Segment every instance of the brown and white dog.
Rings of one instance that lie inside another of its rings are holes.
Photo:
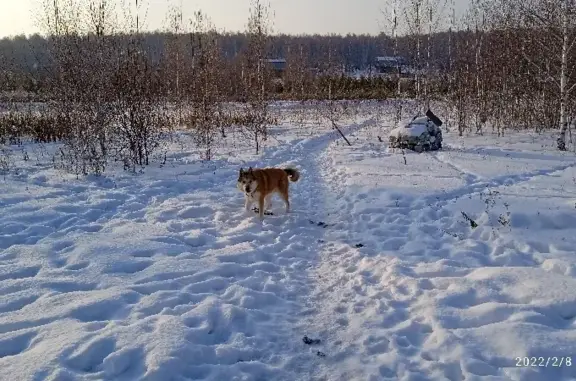
[[[245,195],[245,208],[247,212],[255,201],[258,203],[258,211],[260,219],[263,220],[265,208],[271,208],[271,199],[274,193],[278,193],[284,201],[286,205],[286,213],[290,212],[289,191],[289,181],[295,182],[299,180],[300,174],[297,169],[289,168],[282,169],[278,168],[271,168],[253,169],[251,166],[248,170],[240,169],[237,186]]]

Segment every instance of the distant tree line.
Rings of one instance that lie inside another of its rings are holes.
[[[266,58],[286,58],[291,66],[295,58],[302,59],[305,67],[318,68],[323,64],[329,47],[333,49],[335,61],[346,71],[365,70],[375,63],[376,56],[393,56],[394,44],[392,38],[383,34],[375,36],[371,35],[349,35],[345,36],[335,35],[308,35],[304,36],[276,35],[269,36]],[[4,77],[5,85],[17,86],[19,81],[10,81],[6,76],[9,71],[15,80],[24,81],[42,77],[42,69],[50,67],[54,62],[49,50],[49,40],[39,35],[0,39],[0,62]],[[166,57],[168,43],[176,38],[172,32],[141,33],[142,47],[152,64],[159,64]],[[248,45],[248,36],[244,33],[217,33],[216,37],[218,46],[224,59],[230,61],[239,56]],[[447,32],[434,34],[432,43],[433,47],[434,66],[444,68],[448,65],[447,50]],[[406,57],[410,62],[413,55],[412,42],[410,36],[401,38],[397,54]],[[121,40],[123,36],[114,36],[109,38]],[[188,36],[179,36],[183,39],[188,39]],[[89,39],[85,43],[91,43]]]

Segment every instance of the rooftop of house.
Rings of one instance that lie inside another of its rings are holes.
[[[275,59],[266,59],[265,61],[270,64],[277,70],[284,70],[286,67],[286,59],[281,58],[277,58]]]
[[[267,59],[266,61],[270,63],[286,63],[286,59],[280,58],[276,58],[278,59]]]
[[[404,57],[398,56],[378,56],[380,57],[376,57],[376,59],[377,63],[382,64],[391,64],[404,63],[405,61]]]

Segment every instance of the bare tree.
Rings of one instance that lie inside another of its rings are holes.
[[[64,146],[60,150],[59,160],[55,162],[59,165],[78,174],[103,173],[107,159],[106,132],[107,126],[111,121],[109,106],[109,88],[107,79],[110,73],[110,49],[105,34],[110,32],[113,10],[108,0],[92,0],[86,3],[71,0],[63,1],[44,2],[44,16],[41,22],[49,37],[52,59],[52,79],[49,90],[51,97],[48,113],[53,113],[55,121],[63,135]]]
[[[267,56],[269,41],[269,6],[264,4],[262,0],[252,0],[247,28],[248,47],[244,52],[242,77],[244,90],[243,97],[245,101],[243,122],[244,126],[243,132],[254,142],[256,153],[259,153],[261,142],[267,140],[268,126],[272,121],[269,114],[269,105],[270,101],[267,89],[270,77],[267,68]]]
[[[576,82],[574,78],[576,67],[574,51],[576,47],[576,3],[572,0],[552,0],[548,1],[530,0],[515,0],[509,2],[506,11],[514,14],[517,24],[510,27],[518,27],[523,29],[521,44],[525,53],[524,58],[532,68],[532,73],[537,76],[543,82],[548,83],[555,87],[558,101],[558,111],[559,134],[557,140],[557,148],[562,151],[566,150],[566,136],[569,125],[569,111],[570,97],[576,89]],[[527,51],[534,51],[537,50],[543,52],[535,56],[530,55]]]
[[[335,49],[330,42],[326,48],[325,58],[320,66],[319,71],[320,78],[317,82],[317,87],[316,99],[325,100],[325,102],[317,107],[318,115],[318,119],[328,121],[333,129],[337,131],[348,145],[352,145],[340,128],[338,124],[343,117],[349,115],[351,108],[351,101],[340,101],[339,92],[342,90],[337,86],[343,82],[338,80],[342,78],[342,68],[340,60],[337,59]]]
[[[392,4],[387,4],[386,9],[382,12],[384,16],[386,23],[390,25],[391,29],[391,35],[393,39],[393,55],[396,59],[396,89],[395,94],[397,99],[395,101],[395,109],[396,109],[394,121],[396,126],[399,124],[402,118],[402,108],[403,102],[401,101],[402,91],[401,85],[402,81],[401,75],[402,71],[401,62],[398,58],[399,54],[399,35],[401,26],[400,25],[400,20],[398,16],[402,11],[400,0],[391,0]]]
[[[114,132],[116,159],[121,160],[125,168],[135,171],[137,166],[149,165],[152,154],[163,144],[163,139],[169,131],[170,119],[165,95],[166,87],[159,66],[152,63],[148,52],[145,48],[140,30],[141,26],[140,10],[142,5],[141,1],[135,0],[135,14],[127,14],[127,21],[129,32],[121,50],[116,69],[112,79],[114,97],[113,102],[116,108],[116,120]]]
[[[175,105],[177,115],[178,125],[183,125],[183,110],[186,103],[185,97],[186,93],[182,90],[186,85],[184,65],[190,60],[186,60],[187,47],[184,39],[185,37],[186,29],[183,18],[182,2],[177,6],[170,6],[167,17],[168,25],[168,33],[166,44],[166,60],[167,79],[169,86],[170,100]]]
[[[219,129],[222,125],[222,104],[220,96],[221,83],[220,66],[221,61],[217,41],[217,33],[210,21],[201,11],[196,11],[192,23],[192,31],[190,36],[193,52],[191,93],[192,109],[189,122],[194,134],[194,139],[199,147],[203,149],[203,159],[210,160],[213,156],[214,144],[220,133]]]
[[[448,98],[454,91],[454,78],[453,74],[454,62],[454,35],[456,20],[456,15],[455,0],[450,0],[450,13],[449,17],[448,38],[447,46],[448,51],[447,68],[446,67],[447,75],[447,79],[448,85],[447,92]],[[454,108],[452,104],[447,104],[447,111],[445,128],[448,130],[452,124],[452,120]],[[446,97],[443,99],[446,101]]]
[[[288,95],[294,99],[305,100],[310,96],[310,88],[309,84],[313,81],[307,67],[307,51],[301,42],[300,44],[289,45],[286,59],[288,63],[284,79],[285,79],[285,90],[289,93]]]
[[[483,7],[479,0],[473,0],[469,9],[468,17],[467,21],[469,30],[472,32],[474,59],[473,64],[469,66],[470,73],[473,77],[474,91],[471,95],[470,103],[474,106],[470,108],[473,113],[476,133],[481,133],[486,120],[488,98],[486,97],[485,82],[488,79],[487,74],[485,58],[484,40],[486,32],[486,20]]]
[[[426,0],[425,6],[426,8],[428,29],[427,38],[426,61],[426,75],[424,79],[424,88],[425,108],[429,109],[433,91],[431,79],[436,77],[434,73],[437,65],[435,59],[432,55],[433,43],[432,36],[444,28],[444,12],[447,4],[447,0]]]
[[[410,0],[409,4],[406,4],[403,10],[404,17],[408,30],[408,32],[414,41],[414,76],[416,92],[416,98],[418,102],[418,108],[421,109],[423,100],[422,87],[422,37],[424,33],[424,24],[422,20],[424,9],[424,0]]]

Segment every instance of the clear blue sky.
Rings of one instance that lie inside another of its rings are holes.
[[[274,13],[273,22],[274,32],[291,34],[332,33],[344,34],[349,33],[365,33],[376,34],[381,31],[384,19],[380,12],[387,4],[386,0],[268,0]],[[248,16],[250,0],[139,0],[144,3],[143,10],[147,9],[146,24],[148,30],[162,29],[165,24],[166,15],[169,5],[182,5],[185,17],[190,18],[195,10],[200,9],[209,16],[217,27],[229,31],[244,30]],[[38,13],[39,5],[43,0],[0,0],[0,37],[21,34],[30,34],[38,31],[35,20]],[[459,13],[465,8],[468,0],[455,0]],[[133,5],[134,0],[122,0],[127,4]],[[88,0],[75,0],[84,2]]]

